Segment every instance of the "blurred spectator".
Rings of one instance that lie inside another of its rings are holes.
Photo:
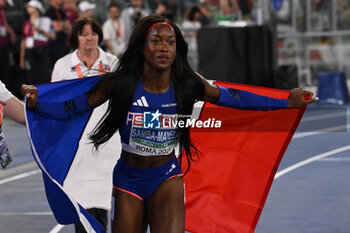
[[[94,14],[94,9],[96,8],[96,4],[91,3],[88,1],[83,1],[81,2],[80,2],[78,6],[80,14],[80,17],[88,17],[92,18]]]
[[[27,3],[26,8],[29,18],[24,23],[22,31],[22,37],[20,51],[20,67],[26,70],[28,79],[27,83],[32,84],[36,84],[50,81],[49,54],[48,48],[49,44],[49,40],[55,40],[55,34],[51,26],[51,22],[50,18],[41,15],[44,11],[42,4],[37,0],[32,0]]]
[[[157,0],[145,0],[144,2],[146,10],[147,9],[151,12],[155,12],[157,8]],[[183,1],[185,0],[181,0],[179,1]]]
[[[125,27],[124,28],[124,35],[125,41],[128,41],[135,26],[138,21],[139,23],[139,21],[150,13],[148,10],[142,8],[143,1],[141,0],[131,0],[131,6],[123,10],[121,15],[121,19],[123,22]]]
[[[252,0],[239,0],[239,8],[242,15],[242,18],[245,20],[249,20],[253,21],[252,10],[253,4]]]
[[[10,42],[15,45],[16,40],[16,36],[14,31],[8,24],[6,20],[6,15],[5,11],[6,7],[6,0],[0,0],[0,63],[1,77],[1,81],[7,85],[10,80],[9,79],[9,52],[10,54],[9,42]]]
[[[201,20],[200,20],[202,25],[207,25],[213,22],[214,14],[214,13],[211,8],[211,4],[210,0],[201,0],[200,3],[200,8],[202,15]]]
[[[118,57],[120,57],[124,49],[126,42],[125,44],[124,37],[124,27],[123,23],[120,19],[120,5],[117,3],[111,3],[108,8],[109,12],[109,17],[103,25],[103,33],[105,45],[108,52]]]
[[[62,11],[65,13],[66,17],[70,23],[72,25],[76,20],[79,17],[79,13],[77,5],[75,1],[76,0],[64,0],[63,3]]]
[[[52,24],[56,34],[56,40],[52,41],[50,41],[49,46],[50,69],[52,69],[56,61],[68,53],[69,49],[67,46],[67,37],[70,32],[71,28],[71,25],[68,20],[65,14],[60,7],[62,6],[63,0],[51,0],[51,4],[49,8],[47,9],[46,14],[52,21]]]
[[[331,0],[312,0],[311,5],[311,30],[314,31],[326,31],[331,30],[331,4],[332,4]]]
[[[337,5],[337,28],[343,30],[349,30],[350,28],[350,23],[349,25],[350,19],[350,1],[346,0],[338,0]]]
[[[198,29],[201,27],[201,23],[202,13],[199,7],[192,5],[187,10],[184,15],[184,20],[182,24],[182,28]]]
[[[236,0],[219,0],[219,10],[216,14],[215,16],[215,20],[216,22],[225,21],[233,21],[238,19],[239,17],[239,10],[237,5]]]
[[[155,13],[163,16],[172,20],[174,20],[176,12],[173,12],[172,10],[173,6],[172,8],[171,6],[167,0],[156,0],[157,6]]]
[[[201,23],[200,21],[202,17],[202,14],[200,8],[194,5],[191,5],[187,10],[184,15],[184,20],[181,26],[185,39],[188,44],[188,60],[192,68],[192,69],[196,71],[198,66],[197,44],[197,30],[201,27]]]
[[[79,18],[79,13],[77,5],[75,1],[76,0],[63,0],[63,5],[62,10],[65,14],[67,19],[71,25]],[[66,46],[70,49],[69,36],[67,36],[66,39]],[[69,32],[68,32],[68,35],[71,33]]]

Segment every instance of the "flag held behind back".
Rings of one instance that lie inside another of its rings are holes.
[[[184,177],[186,186],[186,229],[192,233],[233,232],[253,232],[255,228],[265,202],[275,174],[284,153],[299,123],[305,109],[292,109],[273,111],[250,111],[225,108],[206,103],[201,110],[200,119],[204,120],[213,117],[223,121],[224,130],[203,132],[192,130],[191,135],[192,140],[202,153],[198,161],[192,163],[189,173]],[[77,150],[79,140],[92,112],[87,112],[77,117],[65,120],[52,120],[31,111],[26,110],[28,130],[34,157],[43,172],[46,195],[51,208],[57,221],[62,224],[68,224],[81,221],[88,232],[103,232],[102,226],[92,217],[67,193],[62,186]],[[86,92],[98,81],[99,77],[88,78],[41,85],[38,86],[38,101],[53,104],[69,100]],[[255,93],[272,97],[288,99],[290,92],[244,85],[216,82],[222,86],[250,91]],[[266,125],[270,125],[276,128],[282,127],[287,130],[267,130]],[[243,124],[251,130],[242,130]],[[184,170],[187,164],[183,164]],[[244,119],[253,119],[248,121]]]
[[[305,108],[299,109],[286,109],[274,111],[253,111],[219,107],[206,102],[200,114],[200,119],[214,118],[222,121],[222,129],[210,131],[191,130],[191,140],[201,152],[198,161],[192,162],[189,172],[184,178],[186,186],[186,230],[193,233],[227,233],[236,232],[243,233],[254,232],[274,177],[284,153],[303,115]],[[248,91],[258,94],[287,100],[291,92],[267,88],[221,82],[216,82],[216,85]],[[188,166],[183,159],[183,170]]]

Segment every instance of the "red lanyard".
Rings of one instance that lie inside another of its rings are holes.
[[[103,69],[103,65],[101,61],[99,64],[99,75],[101,75],[102,74],[104,70]]]
[[[60,10],[55,9],[55,13],[58,19],[58,21],[62,21],[62,17],[59,11]]]
[[[26,24],[25,23],[24,33],[25,37],[28,37],[33,36],[34,32],[33,34],[32,25],[28,20]]]
[[[79,78],[83,78],[83,76],[80,65],[79,63],[77,66],[76,64],[76,70]]]
[[[71,16],[75,18],[78,18],[78,12],[77,12],[73,10],[69,10]]]
[[[121,23],[118,21],[120,20],[117,21],[118,27],[117,34],[117,38],[123,38],[123,27]]]
[[[6,20],[5,11],[3,8],[1,9],[0,10],[0,25],[5,25]]]

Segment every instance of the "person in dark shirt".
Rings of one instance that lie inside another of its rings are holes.
[[[68,35],[71,29],[71,25],[65,14],[61,8],[60,8],[64,0],[51,0],[51,4],[49,8],[48,8],[46,12],[46,16],[52,20],[52,25],[55,31],[56,35],[56,40],[50,42],[49,47],[50,67],[52,71],[54,65],[57,60],[65,55],[69,52],[69,48],[66,43]]]
[[[6,20],[6,1],[4,0],[0,0],[0,64],[1,76],[0,80],[6,84],[9,84],[9,66],[10,68],[9,61],[9,55],[10,51],[9,47],[10,43],[15,44],[16,40],[16,36],[14,31],[9,25]]]

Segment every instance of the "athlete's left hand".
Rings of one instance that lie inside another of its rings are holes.
[[[313,93],[309,91],[304,90],[300,88],[295,88],[297,89],[293,89],[289,98],[289,108],[299,108],[303,107],[308,104],[312,103],[318,100],[318,97],[313,97]]]

